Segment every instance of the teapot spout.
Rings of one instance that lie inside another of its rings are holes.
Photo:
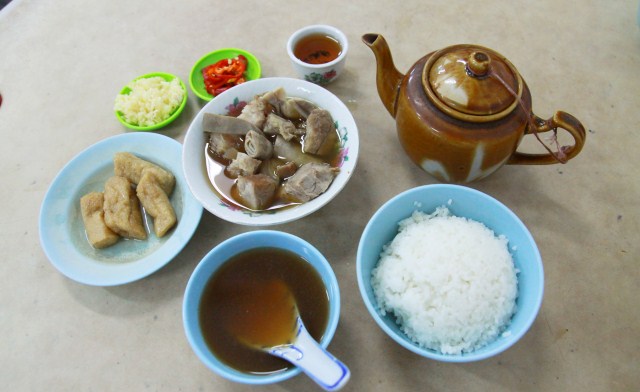
[[[405,75],[398,71],[394,64],[388,44],[382,35],[373,33],[369,33],[362,36],[363,41],[373,52],[375,56],[377,65],[376,80],[377,88],[380,98],[388,112],[395,118],[397,106],[397,100],[399,93],[401,83]]]

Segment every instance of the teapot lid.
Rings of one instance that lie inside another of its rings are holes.
[[[429,58],[423,70],[422,79],[423,88],[431,101],[442,111],[460,120],[475,122],[485,122],[492,121],[505,117],[518,105],[523,89],[523,81],[514,66],[505,58],[493,50],[479,46],[471,45],[455,45],[436,52]]]

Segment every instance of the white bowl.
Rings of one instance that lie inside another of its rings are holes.
[[[342,101],[326,89],[312,83],[292,78],[264,78],[241,84],[217,96],[205,106],[195,117],[186,134],[183,145],[182,163],[186,180],[192,193],[205,209],[224,220],[243,225],[262,226],[286,223],[303,217],[319,209],[333,199],[344,187],[353,173],[357,161],[359,145],[358,131],[353,117]],[[288,96],[306,99],[331,113],[341,137],[342,160],[339,173],[325,193],[310,201],[295,207],[257,212],[239,208],[229,204],[214,192],[206,171],[205,160],[205,147],[206,137],[202,128],[203,113],[227,114],[229,106],[233,106],[242,101],[248,102],[255,96],[275,89],[283,86]]]

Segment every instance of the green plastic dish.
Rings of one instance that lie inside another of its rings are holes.
[[[244,74],[247,81],[259,79],[261,75],[261,67],[259,62],[254,55],[244,50],[235,48],[223,48],[207,54],[197,61],[191,70],[189,81],[191,89],[196,96],[208,102],[214,97],[207,92],[204,83],[204,79],[201,70],[207,66],[215,63],[223,59],[232,58],[241,55],[245,56],[248,61],[247,69]]]
[[[134,79],[133,81],[138,80],[143,78],[160,77],[167,81],[171,81],[174,79],[178,80],[183,91],[183,98],[180,104],[166,120],[150,126],[141,126],[128,123],[120,111],[115,111],[116,116],[123,125],[128,128],[139,131],[150,131],[162,128],[174,121],[182,112],[186,106],[187,98],[187,92],[185,84],[176,76],[168,73],[156,72],[143,75]],[[120,94],[127,94],[131,92],[131,89],[126,85],[120,92]]]

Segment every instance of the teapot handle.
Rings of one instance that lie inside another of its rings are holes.
[[[553,117],[546,120],[534,115],[533,124],[527,128],[526,134],[539,133],[547,132],[560,127],[570,133],[574,140],[574,144],[571,146],[562,147],[562,153],[564,153],[564,159],[560,160],[556,155],[550,152],[546,154],[532,154],[528,153],[514,152],[507,162],[507,164],[522,164],[535,165],[552,164],[560,162],[563,163],[573,158],[580,152],[584,145],[586,134],[584,127],[574,116],[562,111],[557,111]],[[531,128],[535,125],[535,131]]]

